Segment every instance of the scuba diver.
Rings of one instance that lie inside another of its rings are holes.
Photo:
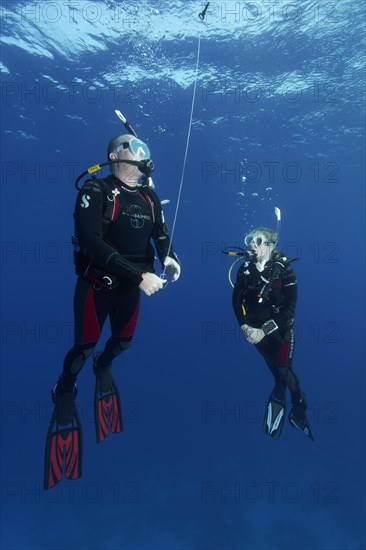
[[[313,441],[313,436],[306,415],[307,404],[305,395],[301,389],[299,380],[292,368],[294,345],[294,332],[293,327],[297,296],[297,280],[290,261],[277,249],[278,235],[276,231],[263,227],[257,227],[246,236],[245,243],[251,250],[240,254],[245,260],[238,270],[232,298],[233,308],[240,326],[247,341],[255,346],[264,359],[274,378],[275,384],[267,403],[264,421],[264,431],[274,439],[279,439],[284,424],[286,408],[286,387],[291,392],[292,406],[289,416],[289,420],[292,426],[302,431]]]
[[[154,249],[151,243],[153,239],[157,254],[164,269],[175,282],[180,276],[180,263],[172,247],[159,198],[149,185],[138,185],[140,177],[146,182],[153,168],[148,146],[139,139],[128,124],[131,133],[120,135],[112,139],[108,145],[108,163],[112,174],[103,179],[89,178],[79,191],[74,212],[75,232],[73,239],[75,250],[74,256],[77,279],[74,301],[75,335],[74,344],[64,359],[63,370],[52,392],[54,409],[47,437],[45,460],[44,489],[54,487],[62,478],[63,473],[68,480],[81,478],[82,452],[82,436],[80,419],[75,403],[77,392],[76,379],[86,361],[93,351],[100,337],[105,320],[109,317],[111,334],[102,352],[94,353],[93,368],[96,379],[94,402],[94,412],[97,442],[102,442],[109,432],[122,432],[122,419],[119,393],[111,372],[112,361],[130,347],[138,319],[141,290],[146,296],[151,296],[161,290],[166,282],[154,273]]]

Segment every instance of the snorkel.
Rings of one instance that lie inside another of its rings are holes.
[[[150,177],[152,172],[154,171],[154,162],[150,159],[142,160],[138,161],[130,160],[124,160],[109,160],[105,162],[93,165],[77,177],[74,184],[77,189],[80,190],[80,187],[78,185],[79,181],[86,176],[93,174],[98,171],[102,168],[106,166],[111,166],[111,165],[124,163],[125,164],[129,164],[137,167],[139,171],[143,174],[142,179],[142,185],[148,186],[154,189],[154,184],[152,178]],[[138,139],[137,134],[127,120],[119,110],[115,110],[115,113],[120,120],[121,120],[129,134],[133,135],[134,137]]]
[[[278,244],[281,227],[281,212],[279,208],[277,207],[274,208],[277,221],[276,224],[276,231],[277,239],[276,244]]]

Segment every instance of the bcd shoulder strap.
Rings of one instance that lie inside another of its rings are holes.
[[[88,186],[99,186],[100,190],[102,194],[103,222],[104,229],[106,230],[110,222],[112,221],[115,208],[115,201],[116,195],[113,191],[112,187],[103,179],[94,177],[86,180],[82,188],[83,189]]]
[[[152,216],[154,224],[164,225],[164,217],[162,209],[160,200],[156,193],[148,186],[142,186],[139,191],[148,199],[147,201],[149,205],[152,212]]]

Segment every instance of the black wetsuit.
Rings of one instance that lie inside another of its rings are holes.
[[[110,367],[113,359],[128,347],[131,343],[137,321],[140,301],[140,291],[138,287],[142,280],[142,273],[154,272],[154,250],[150,239],[154,240],[156,251],[162,264],[167,255],[178,260],[171,246],[167,227],[164,222],[159,199],[153,191],[145,187],[131,188],[112,175],[102,180],[88,180],[78,194],[74,213],[77,251],[75,255],[76,272],[78,276],[74,300],[75,336],[74,345],[65,357],[63,371],[59,384],[61,391],[66,391],[73,387],[77,375],[99,339],[104,322],[109,317],[112,335],[98,359],[98,366]]]
[[[261,328],[266,321],[273,320],[277,323],[278,329],[264,337],[256,346],[257,350],[262,354],[275,379],[275,384],[289,387],[294,400],[298,400],[301,395],[299,381],[292,369],[292,363],[294,348],[294,334],[293,325],[297,299],[297,283],[295,274],[289,262],[285,260],[280,253],[275,252],[265,266],[264,270],[260,272],[257,268],[253,260],[243,263],[239,269],[233,293],[233,307],[240,326],[246,324],[255,328]],[[259,294],[263,291],[262,300]],[[242,304],[246,310],[244,314]],[[265,283],[270,280],[270,284]]]

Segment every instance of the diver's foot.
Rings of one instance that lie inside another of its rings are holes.
[[[285,399],[286,386],[282,385],[284,384],[276,384],[272,391],[272,396],[280,401],[284,401]]]
[[[309,439],[314,440],[310,426],[307,417],[306,413],[307,407],[307,403],[305,394],[301,393],[295,400],[293,396],[293,403],[292,408],[289,415],[289,421],[292,426],[297,429],[303,432]]]
[[[293,418],[301,422],[302,420],[303,422],[306,417],[307,403],[305,394],[301,392],[299,396],[294,397],[293,395],[292,398],[292,414]]]
[[[55,405],[56,411],[56,417],[57,423],[61,426],[65,426],[71,424],[75,415],[75,407],[74,403],[77,394],[78,388],[76,384],[74,384],[73,388],[65,390],[62,386],[62,381],[61,383],[60,378],[51,392],[52,399]]]
[[[98,379],[99,383],[99,388],[103,395],[105,393],[111,393],[113,385],[113,380],[111,370],[111,365],[106,366],[102,366],[98,364],[98,360],[102,353],[97,351],[93,356],[93,370],[95,375]]]

